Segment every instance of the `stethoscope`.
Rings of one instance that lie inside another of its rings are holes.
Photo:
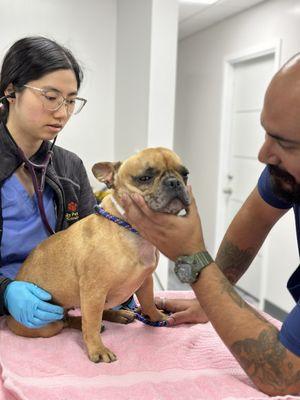
[[[56,140],[56,137],[51,145],[50,149],[48,150],[45,158],[43,164],[38,164],[34,163],[27,158],[22,149],[17,146],[17,149],[21,158],[28,170],[31,176],[32,181],[37,198],[38,206],[41,218],[44,225],[50,235],[54,234],[55,232],[50,225],[47,218],[44,206],[43,199],[43,195],[45,184],[45,180],[47,168],[52,158],[53,154],[52,150]],[[40,184],[35,170],[40,170],[41,173],[40,178]]]
[[[53,149],[56,139],[56,137],[53,141],[50,148],[47,152],[46,156],[42,164],[38,164],[34,163],[28,159],[23,151],[17,144],[7,129],[6,130],[10,137],[16,146],[20,157],[24,163],[30,174],[34,188],[35,193],[37,197],[38,206],[41,218],[44,225],[50,235],[54,234],[55,232],[50,225],[48,220],[46,214],[43,201],[43,194],[45,185],[45,181],[46,173],[48,166],[51,161],[53,154]],[[15,92],[0,98],[0,104],[6,99],[11,98],[15,98]],[[40,184],[36,172],[36,170],[40,170],[41,173],[40,178]]]

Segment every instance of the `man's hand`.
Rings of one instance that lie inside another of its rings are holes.
[[[190,188],[189,191],[191,198],[191,204],[185,216],[177,216],[165,213],[161,213],[153,211],[146,204],[142,196],[134,193],[131,197],[124,195],[121,201],[126,213],[126,218],[138,231],[143,237],[155,246],[170,259],[174,260],[180,256],[193,254],[205,250],[200,219],[195,201]]]
[[[197,299],[169,299],[157,297],[156,296],[155,301],[157,308],[172,313],[167,320],[169,326],[173,326],[178,325],[184,323],[207,323],[208,319],[206,315],[200,305]]]

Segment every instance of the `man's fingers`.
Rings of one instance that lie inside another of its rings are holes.
[[[157,213],[151,210],[146,203],[143,197],[140,195],[136,193],[135,193],[131,195],[131,197],[136,206],[140,209],[142,213],[148,217],[149,219],[153,221],[157,215]],[[161,217],[164,215],[160,214],[160,218]]]
[[[177,299],[170,299],[158,297],[155,297],[154,301],[158,309],[175,313],[179,311],[181,311],[186,308],[182,302],[182,300],[181,299],[179,304]]]
[[[191,186],[189,184],[188,188],[188,192],[191,200],[191,204],[189,206],[187,210],[187,214],[190,216],[194,216],[197,215],[199,219],[199,215],[195,198],[193,194]]]
[[[193,323],[193,321],[191,321],[191,317],[189,312],[185,310],[186,311],[180,311],[169,316],[167,320],[167,326],[174,326],[185,323]]]
[[[126,215],[126,216],[130,222],[133,221],[137,222],[142,221],[144,216],[142,211],[134,201],[126,194],[124,195],[123,195],[121,199],[121,203],[125,211]]]
[[[167,320],[167,325],[169,326],[173,326],[185,323],[193,324],[197,324],[199,323],[204,324],[208,322],[208,318],[204,312],[197,312],[189,310],[183,310],[185,311],[180,311],[169,316]]]

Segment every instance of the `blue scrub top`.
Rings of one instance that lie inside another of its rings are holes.
[[[293,353],[300,357],[300,268],[299,266],[289,279],[287,285],[290,292],[297,304],[289,314],[283,324],[279,335],[279,339],[282,344]],[[298,247],[299,254],[300,252],[300,204],[290,203],[280,199],[273,193],[269,171],[266,166],[259,179],[258,184],[258,190],[262,198],[269,204],[274,207],[282,209],[288,209],[293,207],[295,218]]]
[[[14,279],[21,265],[31,251],[42,241],[48,237],[48,234],[41,219],[36,195],[30,196],[14,173],[12,176],[5,180],[1,188],[2,211],[3,219],[3,232],[1,244],[2,266],[0,270],[1,275],[9,278]],[[54,198],[54,193],[51,187],[46,184],[43,195],[43,199],[46,215],[52,229],[55,230],[56,220],[56,216]]]

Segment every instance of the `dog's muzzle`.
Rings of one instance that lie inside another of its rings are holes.
[[[176,177],[172,176],[168,176],[163,179],[156,193],[151,195],[145,196],[145,200],[151,209],[155,211],[176,214],[183,209],[185,209],[190,203],[190,198],[186,187],[183,182]]]

